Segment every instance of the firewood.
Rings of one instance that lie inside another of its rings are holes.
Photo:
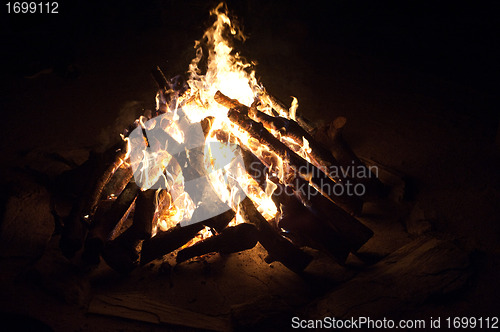
[[[127,144],[124,140],[119,142],[104,152],[101,156],[101,162],[97,170],[101,175],[97,179],[90,194],[89,198],[83,212],[86,215],[91,219],[97,208],[98,203],[102,196],[102,192],[114,173],[122,163],[127,153]]]
[[[244,218],[249,223],[255,225],[258,231],[258,237],[259,241],[268,252],[272,259],[278,261],[291,270],[297,273],[301,273],[313,258],[309,255],[295,246],[289,241],[281,236],[256,209],[253,202],[247,197],[239,204]]]
[[[106,199],[113,196],[118,196],[128,183],[133,176],[133,172],[131,167],[127,166],[127,167],[122,166],[117,169],[110,180],[106,185],[103,190],[101,200]]]
[[[289,110],[285,107],[283,103],[274,96],[270,94],[266,91],[266,92],[260,95],[259,98],[263,103],[268,105],[279,114],[285,114],[289,115]],[[311,134],[315,131],[315,126],[307,119],[303,117],[297,112],[295,116],[296,122],[305,130]]]
[[[123,222],[132,208],[140,189],[135,183],[134,181],[130,181],[129,183],[107,211],[100,215],[93,223],[85,244],[84,252],[81,259],[90,264],[97,264],[99,261],[99,256],[104,246],[104,244],[110,237],[114,229]]]
[[[229,209],[227,205],[221,202],[217,206],[212,203],[208,203],[202,202],[195,210],[192,217],[195,217],[203,223],[204,225],[213,229],[218,233],[222,232],[235,216],[235,212],[231,209]],[[214,216],[210,218],[204,220],[204,216],[211,215],[213,214],[213,211],[225,211]],[[209,210],[214,208],[217,210]]]
[[[64,255],[68,258],[72,258],[78,250],[82,248],[86,236],[88,232],[88,227],[92,222],[93,216],[97,208],[98,203],[102,196],[103,189],[115,171],[121,164],[122,160],[126,153],[126,145],[124,141],[121,141],[102,153],[90,152],[89,160],[81,166],[89,169],[89,178],[71,211],[69,216],[65,220],[60,242],[60,247]]]
[[[136,200],[133,221],[132,225],[116,238],[106,243],[102,255],[107,264],[115,270],[122,273],[128,273],[138,266],[139,252],[139,246],[142,241],[151,237],[153,229],[153,224],[157,217],[171,202],[170,196],[166,190],[156,191],[158,190],[150,189],[145,191],[140,191]]]
[[[221,224],[228,223],[234,218],[234,212],[230,210],[208,219],[204,221],[184,226],[178,225],[167,230],[160,232],[153,237],[144,241],[142,245],[140,264],[144,265],[169,253],[177,249],[188,242],[200,231],[208,224],[211,228],[215,224]]]
[[[219,234],[208,238],[182,250],[178,252],[176,259],[178,264],[194,257],[203,255],[208,253],[217,252],[223,254],[227,254],[247,250],[253,248],[256,244],[258,240],[258,232],[254,225],[245,223],[235,226],[226,228]]]
[[[345,179],[340,172],[329,172],[333,168],[338,168],[339,165],[331,153],[319,143],[304,129],[295,121],[281,117],[275,117],[255,109],[251,109],[248,115],[255,120],[260,122],[267,128],[273,129],[280,132],[281,135],[293,139],[298,144],[302,146],[304,142],[303,139],[306,139],[311,149],[309,156],[315,160],[317,165],[321,165],[320,168],[322,170],[334,180]]]
[[[319,169],[304,159],[294,152],[263,127],[263,124],[256,122],[235,109],[231,109],[228,114],[229,119],[240,126],[244,130],[248,132],[251,136],[259,140],[262,144],[266,144],[271,150],[284,160],[296,172],[302,177],[306,179],[324,195],[340,205],[341,203],[343,208],[350,210],[349,212],[357,212],[352,207],[359,207],[361,203],[359,197],[352,195],[348,195],[348,190],[346,190],[341,182],[335,182]],[[337,187],[341,187],[340,194],[337,194]]]
[[[190,241],[197,233],[203,229],[204,225],[200,223],[196,223],[182,227],[178,225],[169,229],[166,231],[159,232],[153,237],[144,241],[142,247],[140,261],[140,265],[144,265],[173,251]]]
[[[307,136],[318,151],[312,155],[327,168],[332,167],[338,167],[338,165],[333,157],[304,130],[296,123],[290,120],[283,118],[274,118],[240,103],[236,100],[232,99],[217,91],[214,98],[220,104],[231,108],[228,113],[229,119],[238,125],[261,143],[267,146],[280,157],[284,159],[296,172],[306,179],[317,188],[321,193],[340,205],[349,212],[357,214],[361,211],[362,202],[359,196],[353,195],[349,195],[349,190],[344,186],[349,184],[342,178],[338,178],[334,179],[330,178],[327,170],[322,170],[304,159],[293,151],[267,130],[262,123],[257,122],[248,117],[253,113],[255,117],[259,117],[275,129],[282,129],[286,134],[288,126],[289,135],[295,140],[302,142],[302,134]],[[341,193],[336,195],[337,189]]]
[[[169,89],[169,85],[168,81],[161,70],[159,66],[154,67],[151,72],[153,78],[157,84],[159,89],[162,90],[164,91],[162,92],[167,92]]]
[[[248,107],[245,105],[241,104],[238,100],[229,98],[220,91],[217,91],[214,96],[214,100],[218,103],[230,109],[230,108],[234,108],[241,107],[246,110],[248,111]]]
[[[278,187],[273,193],[272,198],[276,205],[281,206],[283,217],[278,226],[290,232],[291,237],[299,238],[306,245],[323,251],[340,263],[344,263],[349,252],[355,252],[372,236],[373,232],[353,217],[319,194],[309,196],[307,192],[301,192],[301,188],[309,185],[302,178],[297,178],[289,184],[288,191],[282,183],[277,183]],[[246,170],[264,190],[267,184],[266,177],[269,173],[267,167],[248,149],[241,147],[242,154]],[[307,207],[303,204],[304,199]]]

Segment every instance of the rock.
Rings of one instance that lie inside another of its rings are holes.
[[[0,226],[0,257],[39,257],[43,252],[54,231],[54,218],[50,210],[50,194],[44,187],[32,181],[29,177],[22,174],[15,174],[8,180],[13,182],[9,185],[12,189],[6,199],[3,220]]]
[[[305,309],[304,316],[313,319],[328,317],[344,318],[364,316],[373,318],[380,317],[389,317],[399,314],[403,310],[408,310],[421,304],[432,296],[447,294],[458,290],[464,285],[470,275],[469,264],[469,254],[456,246],[453,242],[427,237],[421,237],[404,246],[353,279],[337,288],[326,296],[311,304]]]

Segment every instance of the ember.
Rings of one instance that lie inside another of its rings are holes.
[[[177,263],[212,252],[229,253],[250,249],[259,242],[268,252],[267,262],[278,261],[295,272],[301,272],[313,258],[299,247],[309,246],[323,251],[340,263],[344,263],[349,253],[355,253],[374,233],[352,216],[360,212],[363,201],[374,195],[384,195],[387,189],[352,152],[342,139],[340,131],[346,119],[339,119],[328,127],[316,128],[297,113],[298,102],[295,98],[288,109],[274,97],[257,80],[252,66],[230,47],[230,39],[244,39],[242,32],[231,20],[221,4],[212,11],[216,21],[195,44],[196,54],[190,65],[187,80],[180,76],[168,80],[157,66],[152,72],[159,89],[156,98],[156,111],[146,113],[125,129],[121,141],[104,153],[93,155],[84,166],[94,168],[93,177],[65,223],[60,245],[65,255],[70,258],[83,247],[82,259],[89,264],[97,264],[101,255],[112,268],[125,273],[179,248]],[[132,224],[122,231],[130,212],[133,211]]]

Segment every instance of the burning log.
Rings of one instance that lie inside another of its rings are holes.
[[[286,108],[282,102],[272,95],[266,92],[259,96],[260,101],[267,105],[269,105],[279,114],[290,114],[289,109]],[[315,128],[308,120],[300,116],[300,114],[295,114],[295,118],[298,124],[309,133],[313,132]]]
[[[182,227],[178,224],[177,226],[171,228],[166,231],[160,232],[154,237],[143,242],[140,261],[140,265],[144,265],[169,253],[175,250],[188,242],[199,232],[205,227],[202,223],[197,223]]]
[[[144,241],[142,247],[140,262],[142,266],[173,251],[190,241],[199,232],[207,225],[214,228],[219,227],[225,223],[226,225],[233,219],[235,214],[233,210],[228,210],[228,211],[204,221],[184,226],[178,225],[169,229],[166,231],[160,232],[153,237]],[[193,214],[198,212],[195,211]]]
[[[82,259],[89,264],[97,264],[99,261],[99,256],[104,246],[104,244],[110,237],[114,229],[123,222],[128,215],[140,190],[138,186],[132,181],[130,181],[125,188],[107,211],[97,216],[97,217],[91,227],[88,238],[85,242],[85,247],[82,255]]]
[[[282,117],[274,117],[255,109],[250,108],[249,113],[250,117],[262,123],[265,127],[273,129],[280,132],[282,136],[288,137],[294,140],[297,144],[301,145],[304,144],[304,139],[306,139],[311,150],[308,154],[320,165],[325,167],[321,169],[334,180],[339,180],[337,173],[333,178],[329,172],[330,168],[339,166],[332,154],[320,144],[304,129],[296,122]],[[346,179],[341,177],[340,177],[342,179]]]
[[[338,167],[334,158],[304,130],[296,123],[284,118],[274,118],[256,110],[253,110],[237,101],[226,96],[218,90],[213,98],[220,104],[231,108],[228,113],[228,118],[238,125],[261,143],[266,145],[275,153],[284,160],[288,162],[292,169],[306,179],[324,195],[328,197],[348,211],[358,214],[361,210],[362,202],[358,196],[354,195],[348,195],[348,190],[344,188],[344,183],[338,179],[334,180],[324,171],[310,163],[294,152],[266,129],[263,124],[255,121],[247,116],[252,113],[262,119],[275,129],[281,129],[286,131],[289,126],[288,135],[302,144],[302,134],[306,134],[306,139],[309,138],[314,146],[319,151],[313,153],[313,157],[317,158],[318,162],[322,162],[327,167]],[[339,195],[336,188],[341,188]]]
[[[258,241],[258,232],[255,226],[247,223],[243,223],[236,226],[226,228],[219,234],[208,238],[178,252],[176,259],[177,263],[183,262],[192,258],[213,252],[217,252],[223,254],[227,254],[247,250],[253,248]]]
[[[270,257],[270,261],[276,260],[280,262],[285,266],[294,272],[299,273],[305,269],[312,259],[310,255],[301,250],[295,246],[289,241],[281,236],[256,209],[253,202],[247,197],[240,203],[241,209],[244,219],[255,226],[259,232],[258,237],[259,241],[268,252]]]
[[[292,237],[299,238],[308,246],[324,251],[340,263],[344,263],[349,253],[357,251],[374,234],[371,230],[362,224],[355,218],[318,193],[314,194],[304,192],[303,188],[311,189],[306,181],[301,178],[296,178],[289,184],[288,189],[282,184],[278,184],[278,188],[273,193],[272,200],[281,207],[283,217],[279,223],[279,227],[291,232]],[[245,165],[247,171],[264,190],[266,186],[268,169],[249,149],[241,148],[242,154]],[[303,200],[305,199],[308,207],[304,206]]]
[[[331,179],[321,170],[304,159],[294,152],[268,131],[264,128],[263,124],[254,121],[235,109],[231,109],[228,113],[228,116],[231,121],[237,124],[260,142],[267,145],[270,149],[288,163],[290,167],[302,177],[308,180],[313,186],[317,188],[319,192],[328,197],[337,204],[341,204],[346,209],[351,212],[359,212],[362,204],[358,196],[349,196],[347,190],[342,189],[338,195],[335,188],[344,186],[341,182],[336,183]]]
[[[348,169],[353,167],[368,175],[361,178],[354,178],[348,175],[348,181],[352,181],[354,185],[359,183],[363,184],[366,189],[366,193],[361,197],[365,200],[377,197],[386,197],[391,190],[385,185],[375,176],[371,172],[366,166],[355,154],[342,136],[342,132],[346,122],[346,117],[339,117],[328,125],[318,128],[314,126],[306,119],[296,113],[296,122],[303,131],[309,135],[303,135],[309,142],[315,159],[322,164],[329,166],[324,162],[329,160],[328,155],[330,151],[336,162],[331,164],[341,169]],[[260,96],[260,101],[265,104],[270,106],[280,114],[289,114],[289,110],[275,97],[266,92]],[[258,118],[268,116],[267,114],[261,112],[256,114]],[[272,128],[278,128],[283,125],[278,121]],[[293,129],[299,133],[301,129]],[[264,119],[260,120],[267,126]],[[298,138],[292,137],[296,142]],[[310,140],[313,136],[314,140]]]
[[[97,180],[94,186],[93,192],[91,194],[86,207],[85,206],[84,212],[87,215],[93,216],[97,208],[98,203],[102,196],[102,193],[107,183],[108,183],[115,172],[121,165],[126,156],[127,152],[127,143],[124,141],[122,141],[103,154],[103,164],[104,172],[100,173],[102,174]]]
[[[220,91],[217,91],[214,96],[214,100],[221,105],[229,109],[234,108],[243,108],[247,113],[249,108],[245,105],[240,103],[238,100],[229,98]]]

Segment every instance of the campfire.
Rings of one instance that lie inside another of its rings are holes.
[[[92,175],[64,223],[60,245],[64,255],[71,258],[80,252],[82,260],[88,264],[97,264],[101,257],[118,272],[127,272],[177,250],[176,257],[177,263],[212,253],[228,254],[250,249],[260,243],[268,252],[267,263],[277,261],[298,274],[305,269],[313,257],[300,248],[309,247],[322,251],[342,265],[350,253],[354,254],[372,236],[373,232],[356,219],[364,201],[387,194],[387,187],[377,179],[377,170],[367,166],[356,156],[343,139],[341,131],[347,121],[342,117],[328,124],[315,125],[298,114],[298,101],[294,97],[290,107],[286,107],[257,80],[252,64],[244,60],[231,46],[231,40],[246,38],[221,4],[212,11],[215,21],[195,44],[196,55],[189,66],[188,75],[167,79],[158,66],[152,72],[158,86],[155,111],[146,111],[117,138],[117,143],[104,152],[92,153],[87,161],[77,169],[71,171],[72,176],[84,169]]]

